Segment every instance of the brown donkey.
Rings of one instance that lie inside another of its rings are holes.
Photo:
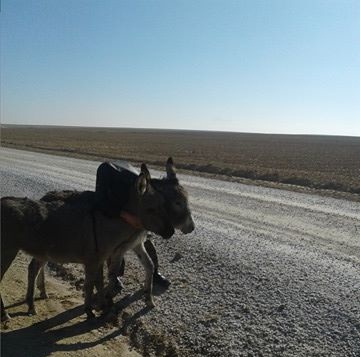
[[[153,307],[152,286],[153,264],[145,250],[143,242],[147,231],[151,231],[167,239],[174,235],[174,229],[169,219],[166,208],[164,196],[151,185],[149,172],[144,164],[134,186],[130,190],[128,203],[123,209],[133,217],[137,217],[140,226],[129,225],[124,219],[107,217],[97,210],[93,210],[95,198],[95,193],[90,191],[80,192],[74,192],[70,198],[48,202],[12,197],[5,197],[1,199],[1,279],[13,261],[18,251],[22,250],[36,258],[41,263],[49,260],[60,263],[71,262],[85,264],[85,311],[89,319],[94,316],[91,305],[91,300],[94,286],[96,287],[103,310],[107,307],[104,295],[102,271],[104,261],[113,254],[123,255],[126,250],[133,249],[141,261],[146,271],[145,286],[145,298],[148,306]],[[34,286],[34,281],[42,263],[34,267],[29,285]],[[1,318],[3,322],[8,318],[1,298]]]

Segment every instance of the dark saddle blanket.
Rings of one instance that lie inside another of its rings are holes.
[[[116,162],[104,162],[98,166],[96,177],[96,187],[95,191],[82,191],[82,192],[70,190],[60,191],[51,191],[41,198],[41,201],[49,204],[56,205],[60,201],[77,208],[88,211],[100,210],[104,214],[110,217],[119,217],[120,213],[129,199],[130,188],[135,184],[138,174],[137,170],[127,162],[118,161]]]
[[[130,188],[134,185],[139,174],[133,166],[126,162],[120,161],[114,162],[104,162],[98,167],[96,177],[96,194],[97,208],[101,210],[105,214],[112,217],[119,216],[120,212],[129,199],[129,194]]]

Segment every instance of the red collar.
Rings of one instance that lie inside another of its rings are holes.
[[[125,211],[121,211],[120,216],[121,220],[122,219],[131,226],[136,229],[140,229],[143,230],[144,228],[141,221],[140,221],[139,217],[136,216],[129,213]]]

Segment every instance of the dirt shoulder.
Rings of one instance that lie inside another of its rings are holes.
[[[64,280],[58,279],[47,273],[47,284],[49,299],[43,300],[37,299],[35,303],[38,315],[27,316],[27,305],[23,302],[26,291],[27,266],[30,258],[24,254],[20,253],[6,274],[1,284],[1,291],[7,310],[13,318],[7,326],[1,330],[1,355],[8,357],[43,357],[51,355],[55,357],[62,356],[92,356],[96,357],[111,356],[138,357],[142,356],[129,347],[128,338],[121,334],[122,330],[117,326],[106,324],[100,318],[91,322],[87,321],[83,312],[83,300],[81,292],[77,290]],[[38,290],[35,296],[39,296]]]

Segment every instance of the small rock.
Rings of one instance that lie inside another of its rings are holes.
[[[251,312],[250,311],[249,307],[245,304],[241,304],[240,307],[242,311],[242,312],[247,313]]]
[[[170,262],[173,263],[178,261],[183,258],[183,255],[178,252],[176,252],[174,257],[173,258]]]

